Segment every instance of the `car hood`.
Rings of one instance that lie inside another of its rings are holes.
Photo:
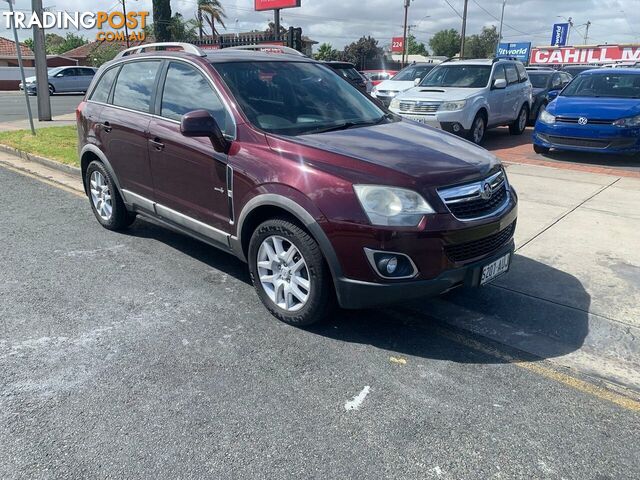
[[[415,86],[413,81],[403,81],[385,80],[378,84],[376,88],[380,91],[404,91]]]
[[[295,151],[296,155],[310,159],[315,166],[327,165],[336,174],[354,181],[363,181],[381,184],[396,184],[403,176],[405,186],[435,187],[472,181],[489,174],[500,162],[493,154],[458,137],[411,121],[404,120],[387,124],[324,133],[287,137],[288,142],[292,141],[316,151]],[[280,151],[290,148],[277,137],[268,137],[271,147]]]
[[[574,117],[582,116],[595,119],[611,120],[638,115],[640,114],[640,99],[609,98],[601,97],[597,98],[591,97],[579,97],[559,96],[549,105],[547,109],[551,114],[556,115]]]
[[[426,87],[418,86],[406,91],[399,95],[398,99],[411,100],[430,100],[441,101],[460,100],[468,98],[478,93],[480,89],[474,88],[444,87]]]

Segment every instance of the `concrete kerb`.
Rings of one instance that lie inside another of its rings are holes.
[[[0,144],[0,151],[10,154],[31,162],[38,163],[47,167],[61,172],[79,176],[81,175],[81,168],[69,165],[68,165],[43,157],[33,154],[2,144]]]

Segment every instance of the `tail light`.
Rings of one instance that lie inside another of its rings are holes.
[[[86,103],[83,99],[83,101],[81,101],[76,109],[76,121],[80,121],[85,105],[86,107]]]

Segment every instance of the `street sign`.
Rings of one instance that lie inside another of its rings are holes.
[[[404,49],[404,38],[402,37],[393,37],[392,40],[391,47],[391,51],[393,52],[397,52],[402,53]]]
[[[561,23],[559,24],[554,24],[553,29],[552,37],[550,45],[553,46],[566,46],[569,29],[569,23]]]
[[[255,10],[258,11],[273,10],[287,8],[293,8],[301,6],[301,0],[255,0]]]
[[[527,42],[522,42],[518,43],[500,43],[497,50],[496,57],[499,58],[516,58],[522,62],[526,64],[529,60],[531,47],[531,43]]]

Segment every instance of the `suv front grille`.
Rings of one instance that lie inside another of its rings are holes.
[[[472,183],[459,186],[446,188],[438,190],[439,195],[445,204],[454,216],[461,220],[471,220],[481,218],[492,215],[502,209],[508,201],[508,194],[506,178],[502,170],[483,180]]]
[[[461,262],[487,255],[497,250],[507,243],[512,238],[515,231],[516,221],[501,231],[493,235],[481,239],[466,243],[454,245],[445,246],[444,250],[449,259],[453,262]]]
[[[400,103],[399,108],[401,112],[406,113],[414,113],[431,114],[437,112],[442,102],[425,102],[405,101]]]

